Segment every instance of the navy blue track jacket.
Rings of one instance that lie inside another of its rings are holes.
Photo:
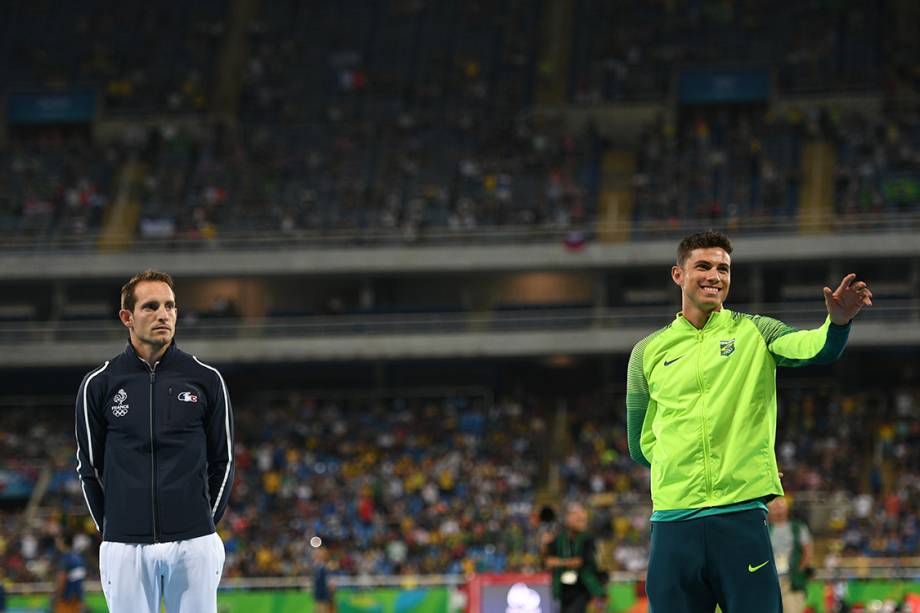
[[[143,544],[184,540],[213,533],[227,506],[234,475],[232,409],[224,380],[217,370],[178,348],[173,341],[159,362],[152,367],[139,357],[129,342],[124,352],[85,375],[76,400],[77,469],[90,515],[106,541]]]

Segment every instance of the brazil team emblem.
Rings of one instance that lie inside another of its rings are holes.
[[[735,348],[735,339],[734,338],[727,340],[720,340],[720,356],[729,356],[734,352]]]

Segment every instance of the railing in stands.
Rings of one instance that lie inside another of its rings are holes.
[[[245,339],[405,334],[509,332],[535,330],[573,330],[595,328],[614,328],[655,325],[672,318],[679,306],[653,306],[648,307],[523,310],[484,312],[412,314],[351,314],[338,316],[265,318],[257,321],[237,319],[204,319],[193,322],[180,321],[177,328],[183,339]],[[99,341],[120,339],[126,336],[125,328],[114,319],[114,310],[112,321],[96,321],[10,322],[0,323],[0,344],[28,342]],[[825,313],[824,304],[817,302],[799,302],[791,304],[729,305],[735,311],[770,315],[791,323],[800,322],[818,324]],[[860,321],[920,321],[920,300],[897,300],[878,303],[860,313]]]
[[[809,234],[909,231],[920,231],[920,213],[893,213],[844,216],[829,220],[822,218],[809,219],[802,216],[774,218],[647,219],[638,221],[624,228],[615,224],[589,224],[568,227],[552,226],[505,226],[483,227],[470,230],[451,230],[446,228],[384,229],[326,229],[289,231],[221,232],[212,239],[183,235],[167,238],[136,237],[131,252],[195,252],[203,250],[277,250],[293,248],[356,248],[387,247],[531,244],[568,242],[575,247],[583,241],[593,241],[597,236],[622,231],[633,240],[678,238],[690,232],[711,227],[723,229],[734,235]],[[96,253],[98,236],[66,237],[28,236],[10,234],[0,236],[0,252],[40,254],[51,253]]]

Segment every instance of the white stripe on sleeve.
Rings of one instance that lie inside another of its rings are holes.
[[[92,438],[88,417],[88,406],[87,391],[91,381],[99,374],[107,368],[109,361],[106,361],[100,368],[90,374],[87,378],[83,387],[82,399],[84,422],[86,432],[88,447],[88,452],[90,464],[93,468],[97,480],[102,487],[102,480],[95,465]],[[86,493],[82,475],[80,471],[82,464],[80,457],[80,448],[79,437],[76,437],[77,447],[77,470],[81,483],[81,489],[83,493],[87,508],[98,531],[101,529],[94,515]]]
[[[227,440],[228,456],[228,460],[221,486],[214,502],[212,510],[212,517],[216,512],[216,510],[221,500],[232,465],[233,457],[233,451],[230,430],[230,419],[229,421],[230,407],[229,397],[223,377],[217,369],[202,362],[198,358],[193,355],[193,359],[202,366],[211,370],[216,373],[220,381],[225,404],[225,431]]]

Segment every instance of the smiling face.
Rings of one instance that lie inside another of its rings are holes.
[[[160,281],[143,281],[134,286],[134,295],[136,299],[133,310],[121,309],[119,315],[122,322],[129,330],[132,344],[139,350],[143,347],[156,353],[171,342],[175,333],[177,311],[174,293],[167,283]]]
[[[672,271],[672,278],[682,291],[682,307],[685,314],[692,312],[710,313],[721,308],[728,295],[731,278],[730,272],[731,258],[725,250],[719,247],[696,248],[689,252],[682,266],[673,266]]]

